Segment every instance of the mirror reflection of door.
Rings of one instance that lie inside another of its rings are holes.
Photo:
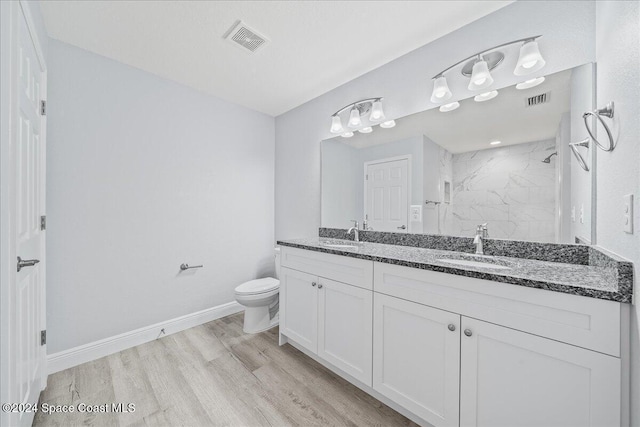
[[[365,163],[365,216],[368,220],[368,225],[372,230],[390,232],[408,232],[408,199],[409,183],[408,178],[409,158],[402,158],[384,159]]]

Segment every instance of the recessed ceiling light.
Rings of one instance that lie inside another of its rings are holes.
[[[545,77],[543,76],[541,77],[535,78],[516,84],[516,89],[522,90],[534,87],[539,85],[545,81]]]
[[[490,145],[497,145],[501,144],[501,141],[497,140],[496,141],[492,141],[491,140]]]
[[[394,120],[390,120],[382,123],[380,125],[381,128],[393,128],[396,124]]]
[[[345,138],[349,138],[353,136],[355,134],[352,132],[346,132],[341,135],[341,136]]]
[[[371,133],[373,129],[371,128],[373,127],[365,127],[363,128],[358,130],[358,132],[363,133]]]
[[[494,98],[498,95],[498,90],[494,90],[489,92],[483,93],[474,97],[475,102],[482,102],[487,101]]]
[[[447,112],[452,111],[460,107],[460,103],[456,101],[451,103],[440,106],[439,109],[440,112]]]

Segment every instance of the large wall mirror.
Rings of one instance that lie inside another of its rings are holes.
[[[378,231],[473,236],[477,226],[486,222],[490,237],[541,242],[574,243],[591,243],[594,218],[592,214],[592,149],[578,146],[586,165],[580,166],[568,143],[585,138],[582,114],[594,108],[595,64],[586,64],[550,75],[538,86],[522,89],[515,86],[501,89],[495,98],[479,102],[473,98],[461,100],[459,108],[445,113],[435,108],[397,119],[395,127],[389,129],[377,128],[366,134],[357,132],[350,138],[338,136],[322,142],[322,227],[349,228],[352,220],[367,221],[367,228]]]

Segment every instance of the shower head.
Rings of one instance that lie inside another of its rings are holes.
[[[551,160],[551,157],[558,154],[559,153],[555,152],[553,153],[541,161],[544,163],[545,163],[549,164]]]

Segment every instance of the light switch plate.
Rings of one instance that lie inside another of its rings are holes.
[[[414,222],[422,222],[422,206],[420,205],[411,205],[410,209],[411,221]]]
[[[633,234],[633,194],[629,194],[622,197],[624,201],[623,206],[623,229],[626,233]]]

